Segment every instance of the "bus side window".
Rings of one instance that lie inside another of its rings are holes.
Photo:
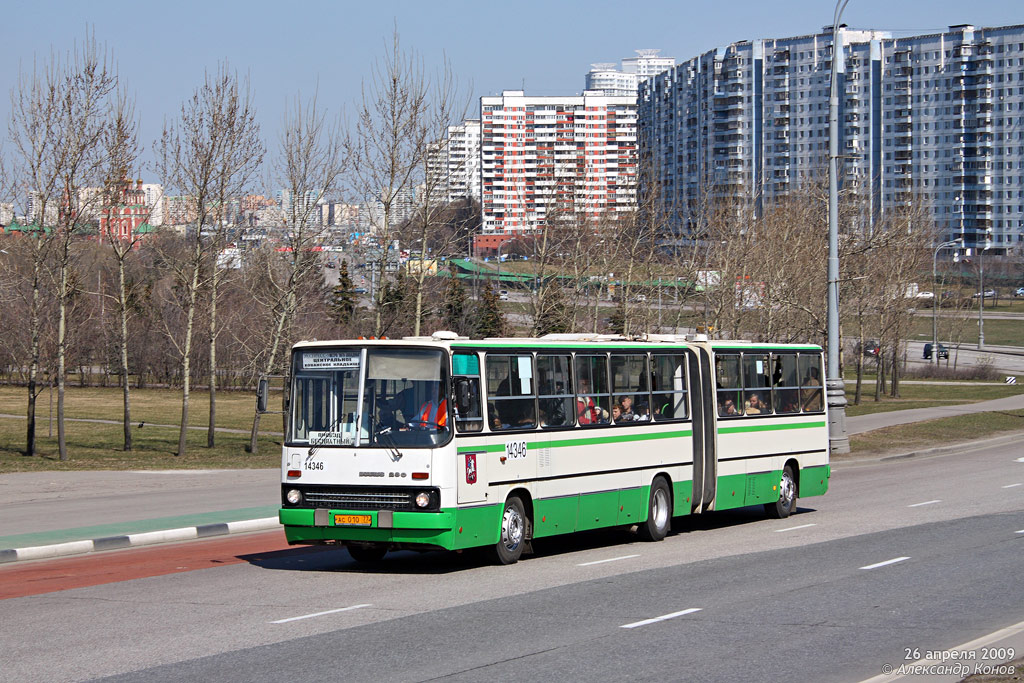
[[[797,369],[797,353],[775,353],[773,357],[773,370],[772,379],[776,414],[791,414],[800,412],[800,396],[799,381]]]
[[[483,415],[480,394],[480,380],[479,359],[475,353],[455,353],[453,357],[453,383],[455,403],[455,422],[457,430],[463,433],[483,431]]]
[[[772,404],[769,356],[765,354],[759,354],[743,353],[744,385],[745,389],[743,413],[747,415],[772,414]]]
[[[575,421],[574,400],[570,373],[571,359],[569,355],[539,355],[537,357],[537,387],[541,427],[557,427],[572,426]]]
[[[683,355],[654,354],[652,358],[652,416],[655,421],[682,419],[687,417],[685,363]]]
[[[738,416],[743,414],[743,405],[741,400],[742,388],[740,373],[740,354],[715,354],[717,403],[719,416],[726,417]]]
[[[612,385],[612,407],[613,423],[620,424],[650,420],[650,406],[648,360],[646,354],[627,354],[613,353],[610,357]]]
[[[576,399],[576,412],[579,425],[585,427],[607,424],[610,418],[610,395],[608,382],[607,358],[606,354],[592,355],[576,354],[575,359]]]
[[[531,354],[512,355],[498,354],[487,354],[486,359],[488,418],[490,429],[494,431],[535,428],[536,424],[535,391],[534,386],[533,359]]]
[[[804,412],[818,412],[823,410],[821,372],[821,355],[802,352],[799,356],[802,404]]]

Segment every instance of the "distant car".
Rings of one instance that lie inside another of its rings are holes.
[[[879,342],[871,340],[863,343],[863,355],[870,357],[879,357],[881,350]]]
[[[996,290],[992,289],[986,289],[983,293],[979,292],[972,295],[972,298],[996,298],[997,294]]]
[[[1015,290],[1014,295],[1016,297],[1024,297],[1024,287],[1019,287]]]
[[[635,297],[636,302],[645,302],[647,301],[647,297],[643,294],[640,294]]]
[[[361,287],[351,290],[356,294],[365,294],[369,291],[365,288]]]
[[[934,292],[929,291],[922,291],[917,294],[916,298],[921,299],[927,300],[931,300],[935,298]]]
[[[498,297],[499,301],[508,301],[509,299],[509,294],[507,293],[500,293]]]
[[[944,345],[939,342],[937,354],[939,359],[949,359],[949,349]],[[933,352],[933,343],[927,343],[924,345],[923,356],[924,359],[931,359]]]

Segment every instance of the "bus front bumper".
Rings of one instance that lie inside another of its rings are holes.
[[[439,547],[449,550],[464,547],[460,542],[461,528],[457,528],[456,510],[444,510],[437,512],[380,511],[320,509],[299,509],[281,508],[279,512],[279,520],[284,527],[288,544],[320,544],[343,543],[350,541]],[[369,517],[369,524],[364,523]]]

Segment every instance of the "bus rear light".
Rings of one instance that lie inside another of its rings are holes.
[[[297,478],[301,477],[301,470],[288,470],[287,473],[287,477],[292,478]]]
[[[429,478],[429,474],[425,472],[413,472],[411,476],[413,480],[425,480]]]

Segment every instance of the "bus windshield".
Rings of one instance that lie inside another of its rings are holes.
[[[388,347],[361,348],[346,347],[334,349],[305,349],[297,351],[294,358],[290,442],[320,447],[335,446],[379,447],[391,449],[399,447],[436,447],[450,438],[448,416],[446,355],[442,350]]]

